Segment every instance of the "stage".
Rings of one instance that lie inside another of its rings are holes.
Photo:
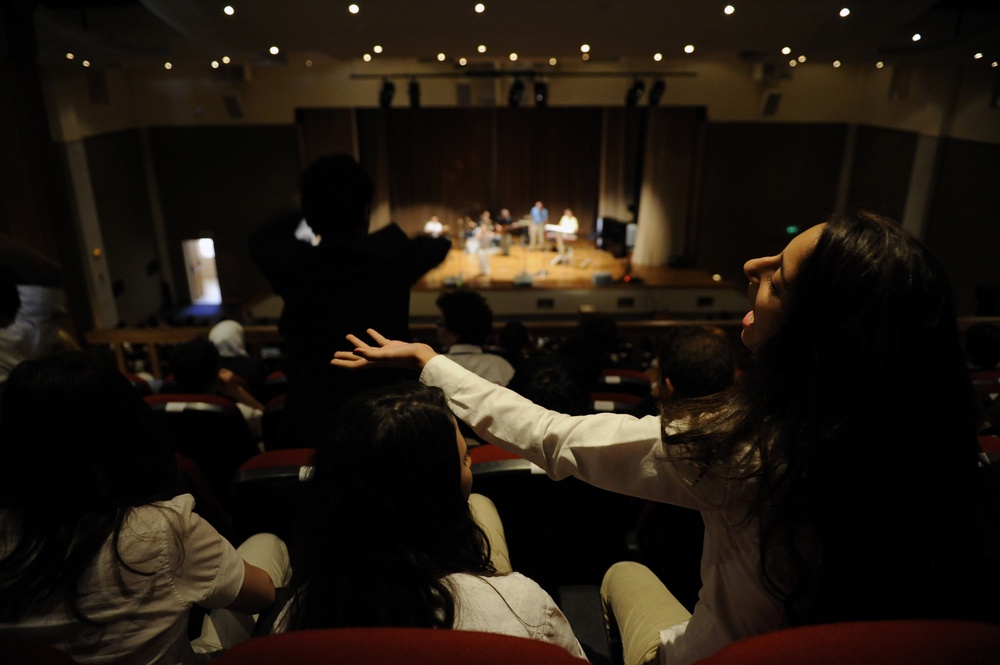
[[[488,255],[488,275],[482,272],[480,255],[455,248],[441,265],[429,272],[415,285],[411,300],[411,320],[424,323],[439,316],[434,301],[440,291],[450,288],[467,288],[483,292],[498,319],[558,319],[575,317],[585,308],[629,318],[674,318],[697,319],[741,318],[747,309],[744,282],[716,281],[707,271],[690,268],[631,266],[627,258],[617,258],[588,241],[574,242],[571,259],[565,265],[554,260],[558,255],[554,250],[530,251],[518,244],[511,247],[508,257],[497,250]]]

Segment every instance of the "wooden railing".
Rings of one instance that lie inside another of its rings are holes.
[[[144,347],[145,365],[155,378],[163,377],[160,347],[184,343],[208,335],[210,327],[164,327],[159,328],[128,328],[93,330],[86,334],[86,341],[92,345],[110,345],[121,371],[130,371],[126,357],[126,345]],[[740,330],[741,321],[735,320],[705,320],[659,321],[629,320],[617,321],[617,335],[623,339],[655,338],[670,327],[696,325],[720,327],[734,335]],[[251,352],[259,354],[261,347],[280,346],[284,341],[276,325],[249,325],[244,328],[246,346]],[[567,337],[580,326],[577,320],[560,321],[524,321],[525,325],[535,338],[548,337]],[[413,323],[410,327],[415,339],[432,342],[436,337],[436,326],[429,323]],[[989,322],[1000,326],[1000,317],[964,317],[959,319],[959,329],[964,330],[975,322]],[[495,327],[498,331],[503,324],[496,323]]]

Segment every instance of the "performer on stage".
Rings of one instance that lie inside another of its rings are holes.
[[[558,225],[548,225],[546,228],[554,233],[557,245],[558,255],[552,262],[553,266],[558,263],[569,264],[571,260],[571,256],[567,255],[566,241],[570,239],[574,240],[579,228],[578,220],[573,214],[571,209],[566,208],[562,217]],[[571,246],[569,251],[572,252]]]
[[[502,208],[496,220],[495,229],[500,236],[500,249],[503,256],[510,256],[511,235],[513,219],[508,208]]]
[[[548,212],[540,199],[531,210],[531,225],[529,228],[529,249],[533,249],[537,248],[544,251],[545,247],[545,232],[544,227],[548,220]]]

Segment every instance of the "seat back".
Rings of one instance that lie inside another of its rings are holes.
[[[314,452],[311,448],[272,450],[255,456],[244,463],[235,474],[229,490],[229,502],[233,519],[234,539],[239,542],[256,533],[273,533],[288,542],[293,538],[298,515],[303,508],[302,503],[307,481],[311,478],[312,472],[311,460]]]
[[[218,665],[271,665],[275,663],[308,663],[313,665],[355,663],[369,665],[468,665],[472,663],[479,665],[580,665],[581,661],[556,645],[526,638],[481,632],[411,628],[346,628],[298,631],[255,638],[234,647],[212,662]]]
[[[164,431],[176,451],[196,462],[203,472],[214,492],[222,500],[228,496],[229,483],[240,464],[260,452],[240,411],[229,399],[207,394],[160,394],[146,397]]]
[[[560,586],[600,583],[607,568],[615,562],[631,558],[626,535],[634,528],[645,501],[596,488],[575,478],[553,481],[526,459],[487,461],[473,465],[473,491],[486,496],[494,502],[502,520],[513,567],[537,582],[554,596]]]
[[[729,645],[714,655],[700,661],[698,665],[799,665],[806,662],[812,665],[994,665],[1000,662],[1000,625],[955,621],[904,620],[898,621],[850,622],[793,628],[755,636]]]

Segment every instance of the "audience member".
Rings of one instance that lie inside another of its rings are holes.
[[[472,473],[466,446],[441,390],[410,383],[356,398],[333,419],[316,452],[308,500],[311,509],[303,517],[300,548],[295,552],[293,587],[297,590],[285,614],[278,619],[278,630],[358,626],[395,626],[471,630],[515,635],[555,643],[582,658],[584,654],[565,617],[545,591],[530,579],[511,571],[501,528],[492,502],[475,494],[470,501]]]
[[[727,340],[702,327],[690,326],[678,326],[666,330],[662,336],[658,350],[654,391],[659,401],[665,403],[674,400],[712,395],[728,388],[734,381],[734,361],[731,349]]]
[[[227,319],[216,324],[209,332],[208,338],[218,349],[221,367],[230,370],[243,379],[251,395],[259,395],[266,377],[264,366],[258,359],[250,356],[245,346],[243,326],[235,320]]]
[[[533,250],[537,248],[544,251],[546,249],[545,232],[545,225],[548,221],[548,212],[541,201],[537,201],[531,210],[531,223],[529,227],[529,249]]]
[[[59,287],[62,274],[61,266],[19,241],[0,232],[0,397],[9,373],[22,360],[36,358],[50,350],[56,345],[60,325],[65,315],[63,291]]]
[[[451,246],[449,239],[421,236],[411,240],[395,223],[369,234],[369,217],[374,185],[363,167],[347,154],[336,154],[319,159],[306,170],[301,181],[301,211],[276,218],[250,234],[250,250],[257,265],[285,303],[278,326],[285,339],[288,357],[285,369],[289,382],[284,417],[291,425],[285,438],[286,445],[308,445],[332,410],[360,388],[387,384],[413,375],[394,371],[348,378],[326,366],[334,351],[346,349],[342,335],[376,320],[396,337],[408,339],[410,287],[425,273],[445,259]],[[294,231],[303,218],[317,235],[317,244],[295,240]]]
[[[585,372],[572,357],[556,352],[540,352],[526,359],[518,368],[507,387],[536,404],[550,410],[569,415],[585,415],[593,412],[593,405],[588,388],[589,384]]]
[[[443,347],[447,349],[448,357],[464,367],[488,380],[501,385],[507,385],[514,373],[512,365],[499,355],[484,352],[483,348],[492,334],[492,311],[482,294],[472,291],[459,290],[446,292],[439,296],[436,303],[443,316],[438,327],[438,338]]]
[[[115,367],[83,352],[65,352],[22,362],[11,373],[0,411],[0,598],[0,636],[38,642],[64,650],[79,663],[195,663],[195,655],[188,641],[188,613],[193,604],[248,613],[264,611],[274,600],[274,582],[286,583],[288,557],[282,542],[272,536],[254,536],[238,551],[195,513],[191,495],[175,495],[178,479],[174,456],[155,425],[150,408]],[[267,572],[244,559],[286,562]]]
[[[171,353],[170,365],[177,388],[181,393],[210,394],[228,397],[233,401],[244,417],[255,439],[260,442],[262,436],[261,423],[264,407],[256,398],[252,396],[235,373],[231,370],[221,367],[219,352],[209,339],[201,338],[176,346]]]
[[[606,575],[602,591],[608,611],[621,630],[626,665],[651,662],[692,663],[733,641],[785,626],[857,620],[926,618],[1000,621],[1000,570],[1000,527],[993,476],[982,465],[975,428],[975,407],[948,284],[937,261],[895,222],[867,213],[838,216],[795,237],[781,253],[748,261],[745,266],[753,309],[745,316],[742,340],[756,355],[750,373],[732,390],[674,404],[660,419],[601,414],[574,418],[548,411],[503,388],[485,382],[423,345],[389,341],[370,328],[376,347],[352,335],[353,352],[339,352],[331,363],[341,367],[380,365],[420,367],[422,382],[443,387],[453,411],[486,439],[543,467],[555,480],[572,475],[599,486],[644,498],[699,509],[705,521],[703,588],[692,616],[640,563],[617,563]]]
[[[980,370],[1000,369],[1000,326],[985,322],[972,323],[966,330],[963,337],[965,354],[970,368]]]
[[[520,321],[507,321],[497,334],[498,351],[516,370],[522,362],[530,356],[533,350],[533,337],[525,324]]]

